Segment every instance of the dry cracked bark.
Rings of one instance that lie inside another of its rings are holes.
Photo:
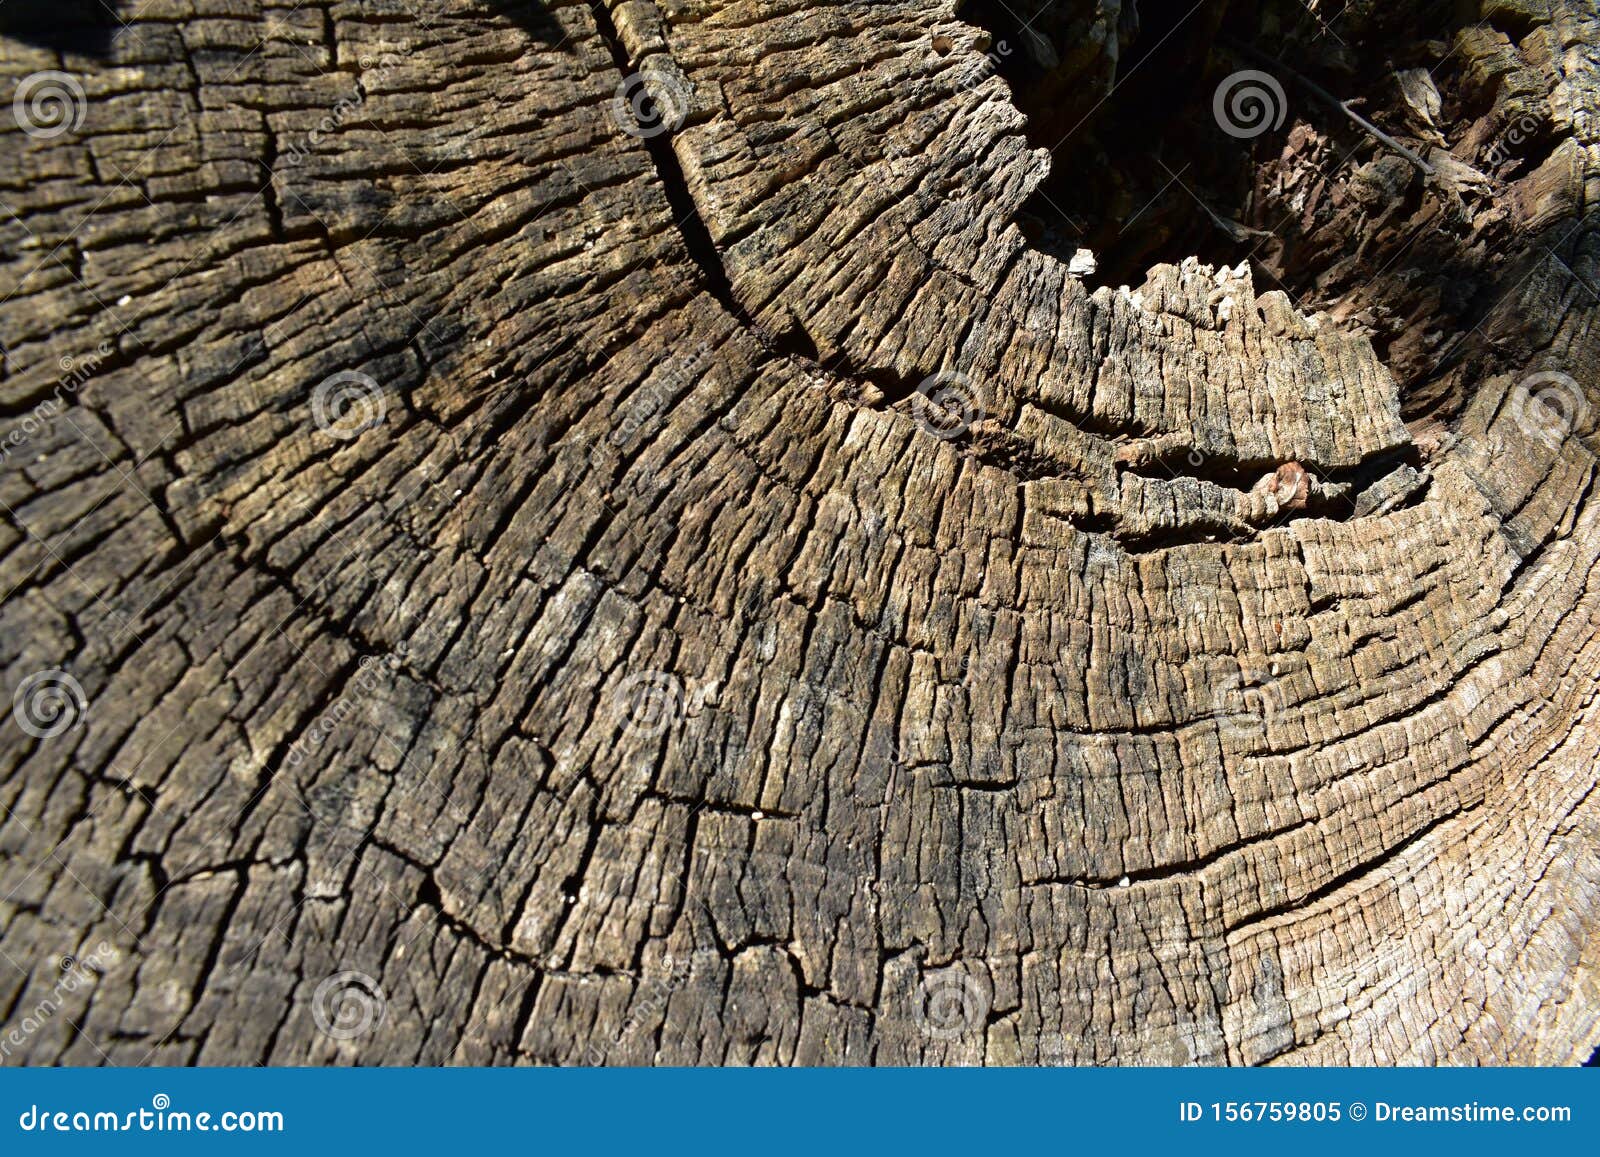
[[[1379,144],[1340,158],[1297,97],[1263,210],[1292,203],[1294,253],[1155,267],[1137,287],[1091,286],[1017,224],[1052,163],[1029,139],[990,35],[947,0],[561,3],[149,0],[95,36],[39,25],[0,29],[3,91],[53,83],[65,105],[17,100],[0,164],[3,671],[15,704],[0,753],[0,1048],[7,1063],[1208,1063],[1575,1062],[1600,1039],[1596,405],[1599,14],[1589,0],[1488,4],[1446,41],[1439,108],[1413,74],[1411,142],[1442,176],[1401,175]],[[1413,262],[1442,236],[1479,281],[1453,298]],[[1280,264],[1311,303],[1261,284]],[[1106,24],[1112,4],[1055,19]]]

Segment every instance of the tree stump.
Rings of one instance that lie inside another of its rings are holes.
[[[1600,1042],[1600,596],[1596,437],[1600,16],[1589,0],[1486,4],[1375,79],[1363,111],[1427,164],[1425,172],[1309,95],[1310,66],[1276,74],[1286,117],[1253,147],[1251,221],[1216,211],[1226,265],[1175,252],[1130,285],[1095,284],[1089,261],[1024,220],[1074,169],[1030,137],[997,35],[951,0],[247,3],[153,0],[96,27],[26,4],[0,28],[0,95],[13,97],[0,170],[1,661],[14,706],[0,751],[0,1052],[8,1064],[1575,1063]],[[1116,5],[1085,3],[1040,25],[1122,46],[1122,57],[1034,44],[1025,67],[1077,70],[1113,103],[1137,30]],[[1229,80],[1207,16],[1198,108]]]

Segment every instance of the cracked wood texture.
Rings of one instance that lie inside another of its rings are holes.
[[[1487,5],[1450,48],[1476,63],[1457,137],[1417,145],[1504,192],[1494,292],[1455,334],[1481,352],[1407,385],[1408,396],[1458,398],[1448,422],[1411,420],[1392,372],[1356,323],[1304,312],[1248,266],[1157,265],[1140,286],[1092,288],[1016,224],[1053,160],[1031,144],[986,35],[947,0],[561,3],[147,0],[95,45],[0,30],[4,91],[55,70],[82,87],[81,122],[52,135],[5,124],[0,162],[0,408],[7,420],[0,488],[0,660],[14,707],[0,752],[0,1043],[6,1063],[1573,1063],[1600,1035],[1599,508],[1594,496],[1599,236],[1586,217],[1600,183],[1600,21],[1589,0]],[[1529,375],[1573,387],[1564,410],[1529,395]],[[1515,163],[1484,159],[1511,134]],[[674,122],[650,136],[635,110]]]

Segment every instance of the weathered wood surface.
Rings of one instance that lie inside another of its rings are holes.
[[[1311,318],[1247,271],[1164,265],[1139,288],[1092,290],[1019,232],[1014,217],[1046,171],[977,30],[942,0],[877,3],[329,3],[150,0],[98,50],[0,34],[3,92],[48,69],[82,85],[81,123],[4,132],[0,153],[0,401],[7,457],[0,478],[0,663],[17,706],[0,749],[0,1043],[7,1063],[937,1063],[1574,1062],[1600,1040],[1600,836],[1595,464],[1597,81],[1600,29],[1592,3],[1562,0],[1548,17],[1493,3],[1451,46],[1486,69],[1430,149],[1492,183],[1495,290],[1458,318],[1471,358],[1412,357],[1408,398],[1453,400],[1441,422],[1416,423],[1356,316],[1428,276],[1405,262],[1326,278],[1348,316]],[[1471,190],[1415,187],[1398,218],[1368,194],[1388,162],[1377,146],[1326,169],[1371,235]],[[645,136],[627,109],[641,74],[677,131]]]

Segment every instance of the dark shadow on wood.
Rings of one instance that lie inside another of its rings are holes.
[[[543,0],[484,0],[486,8],[516,24],[544,46],[555,49],[572,50],[569,32],[550,12]]]
[[[113,36],[123,26],[118,0],[0,0],[0,35],[42,48],[103,59],[109,56]]]

